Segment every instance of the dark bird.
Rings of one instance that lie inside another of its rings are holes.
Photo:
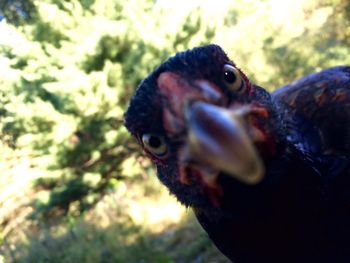
[[[304,77],[271,93],[252,83],[218,45],[209,45],[178,53],[163,63],[139,85],[125,115],[125,125],[157,167],[157,173],[160,180],[181,203],[192,208],[199,222],[222,253],[236,263],[249,262],[350,262],[350,67],[344,66],[333,67]]]

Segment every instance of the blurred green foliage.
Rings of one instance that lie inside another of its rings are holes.
[[[74,263],[78,262],[91,263],[99,262],[103,263],[148,262],[146,263],[206,262],[227,263],[228,261],[224,256],[219,254],[214,246],[206,236],[206,234],[192,216],[183,220],[183,224],[168,230],[166,235],[150,233],[142,227],[133,225],[130,221],[122,221],[118,220],[106,229],[101,229],[92,224],[82,220],[77,222],[64,233],[46,228],[42,229],[40,236],[35,235],[29,236],[29,244],[22,244],[18,245],[16,251],[13,251],[12,258],[12,263]]]
[[[43,176],[35,182],[36,189],[46,189],[50,191],[49,197],[34,201],[36,212],[33,216],[48,216],[71,212],[79,214],[94,204],[111,189],[118,186],[118,182],[135,173],[131,170],[136,168],[129,165],[127,171],[123,171],[123,166],[128,159],[137,157],[138,148],[128,135],[123,125],[123,112],[130,96],[140,81],[152,70],[177,49],[188,48],[193,36],[200,35],[193,45],[197,45],[210,41],[214,29],[204,26],[198,11],[185,18],[179,25],[178,33],[170,34],[160,27],[164,14],[157,14],[163,10],[152,10],[153,1],[130,2],[125,0],[115,1],[98,0],[94,1],[10,1],[5,16],[17,27],[10,27],[12,36],[1,46],[2,59],[1,98],[0,108],[1,116],[1,140],[5,146],[15,149],[27,149],[31,158],[36,160],[35,165],[43,171]],[[18,14],[17,4],[21,8],[30,3],[33,10],[25,9],[20,11],[35,15],[35,19],[27,23],[20,23],[12,18]],[[152,41],[157,38],[163,44],[162,48]],[[143,25],[148,27],[145,33]]]
[[[213,42],[220,44],[246,73],[260,85],[272,90],[303,75],[322,68],[338,64],[350,64],[350,3],[346,0],[332,0],[288,1],[288,5],[281,1],[250,1],[238,0],[233,3],[224,2],[220,12],[199,7],[187,8],[174,5],[169,9],[164,1],[142,0],[74,0],[68,1],[46,0],[1,1],[1,10],[7,21],[6,27],[10,37],[1,40],[0,121],[2,153],[0,157],[2,163],[11,158],[11,150],[19,149],[33,161],[31,165],[42,172],[34,186],[38,189],[46,189],[50,193],[48,197],[35,201],[36,216],[49,216],[54,214],[81,213],[93,205],[105,194],[116,187],[121,180],[132,180],[139,172],[137,165],[138,147],[130,138],[123,126],[123,112],[138,83],[159,64],[175,52],[203,44]]]
[[[135,224],[123,205],[123,199],[138,199],[146,195],[159,196],[158,185],[144,174],[153,176],[154,172],[141,156],[138,147],[123,126],[123,113],[137,85],[156,67],[175,52],[212,42],[221,45],[242,70],[255,82],[271,91],[306,74],[331,66],[350,63],[350,2],[346,0],[265,0],[255,1],[241,0],[199,1],[135,0],[0,0],[0,17],[6,17],[6,23],[0,21],[0,235],[0,262],[7,256],[17,262],[225,262],[192,219],[183,222],[176,231],[171,229],[157,236],[141,223]],[[106,211],[111,214],[108,228],[99,227],[101,213],[92,223],[88,216],[94,205],[109,192],[125,192],[126,185],[139,195],[123,194],[123,198],[115,199],[116,207],[107,206]],[[23,230],[31,227],[23,218],[32,211],[26,203],[34,198],[32,218],[46,219],[33,221],[38,226],[23,238],[14,229],[23,223]],[[55,217],[66,215],[56,229]],[[31,191],[27,191],[27,183],[34,181]],[[143,175],[151,187],[139,180]],[[137,185],[139,190],[132,189],[131,185]]]
[[[13,0],[3,0],[1,1],[0,2],[0,17],[5,16],[8,22],[18,25],[28,22],[34,19],[35,15],[35,11],[34,3],[31,1]]]

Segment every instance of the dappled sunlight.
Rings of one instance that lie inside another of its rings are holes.
[[[34,228],[24,239],[17,239],[12,246],[12,257],[18,262],[26,262],[30,257],[40,260],[50,253],[51,262],[76,262],[78,258],[80,262],[91,263],[99,262],[100,258],[109,255],[105,262],[173,262],[200,262],[201,258],[205,258],[211,262],[224,263],[228,262],[217,250],[209,240],[204,232],[196,221],[192,213],[186,212],[164,189],[158,182],[151,178],[151,185],[146,181],[141,181],[137,186],[133,185],[129,187],[121,183],[115,192],[106,196],[92,209],[83,216],[77,219],[71,218],[71,223],[51,226],[45,224]],[[145,194],[144,189],[150,187],[154,194]],[[65,258],[67,254],[71,256],[69,260]]]
[[[197,262],[226,262],[215,249],[197,223],[192,212],[180,204],[159,181],[151,161],[141,152],[138,143],[132,139],[124,126],[123,114],[135,89],[144,78],[170,56],[179,51],[210,43],[218,43],[253,82],[271,91],[304,75],[319,69],[340,64],[350,64],[350,25],[348,3],[344,0],[322,2],[315,0],[219,0],[170,1],[166,0],[95,0],[49,1],[17,0],[4,2],[7,9],[0,13],[5,19],[0,20],[0,189],[0,263],[13,255],[13,262],[28,262],[31,257],[42,263],[50,259],[50,263],[141,262],[160,263]]]
[[[105,228],[114,223],[114,221],[121,217],[127,217],[134,224],[141,227],[154,234],[163,232],[168,228],[179,223],[191,212],[183,206],[172,196],[168,192],[160,183],[156,178],[148,178],[149,182],[141,181],[136,185],[129,185],[122,183],[118,184],[116,192],[113,194],[105,196],[86,217],[87,220],[101,227]],[[153,191],[153,194],[147,194],[144,189],[151,187],[148,191]]]
[[[176,201],[174,197],[172,198],[168,196],[164,195],[160,199],[155,201],[142,199],[137,201],[136,200],[132,202],[127,210],[132,220],[138,225],[147,226],[151,232],[156,233],[162,232],[171,225],[179,223],[182,220],[186,210],[180,203]]]
[[[90,216],[78,219],[73,224],[57,227],[51,227],[43,226],[37,235],[28,235],[25,242],[18,241],[12,246],[13,251],[11,256],[14,262],[27,262],[27,260],[34,258],[40,262],[49,256],[51,262],[58,263],[67,262],[71,263],[78,262],[90,263],[103,262],[109,263],[122,262],[147,262],[151,263],[162,262],[208,262],[225,263],[230,262],[221,255],[209,240],[204,232],[194,220],[193,216],[185,216],[182,221],[175,225],[168,226],[164,231],[156,233],[152,232],[147,226],[136,225],[127,217],[121,214],[117,217],[111,218],[110,223],[102,227],[97,220],[96,212],[91,211]],[[108,218],[116,210],[110,209]],[[209,261],[202,261],[204,259]]]
[[[0,183],[0,224],[4,226],[2,229],[2,235],[6,236],[25,222],[26,223],[26,218],[34,209],[30,206],[31,196],[33,192],[31,188],[34,180],[44,175],[43,171],[33,168],[33,158],[31,158],[30,153],[23,150],[13,150],[8,148],[0,143],[2,157],[0,157],[0,175],[7,175],[1,178]]]

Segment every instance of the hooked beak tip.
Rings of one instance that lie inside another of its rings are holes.
[[[188,134],[188,152],[192,159],[207,166],[211,167],[216,170],[221,171],[246,184],[258,184],[263,178],[265,173],[263,163],[255,146],[252,139],[242,123],[242,117],[227,109],[203,102],[195,102],[186,109],[185,114],[189,131]]]

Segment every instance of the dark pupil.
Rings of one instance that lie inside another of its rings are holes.
[[[161,141],[158,137],[152,136],[151,136],[149,140],[149,145],[153,148],[157,148],[161,146]]]
[[[233,84],[236,80],[236,75],[231,71],[225,71],[224,76],[227,83]]]

